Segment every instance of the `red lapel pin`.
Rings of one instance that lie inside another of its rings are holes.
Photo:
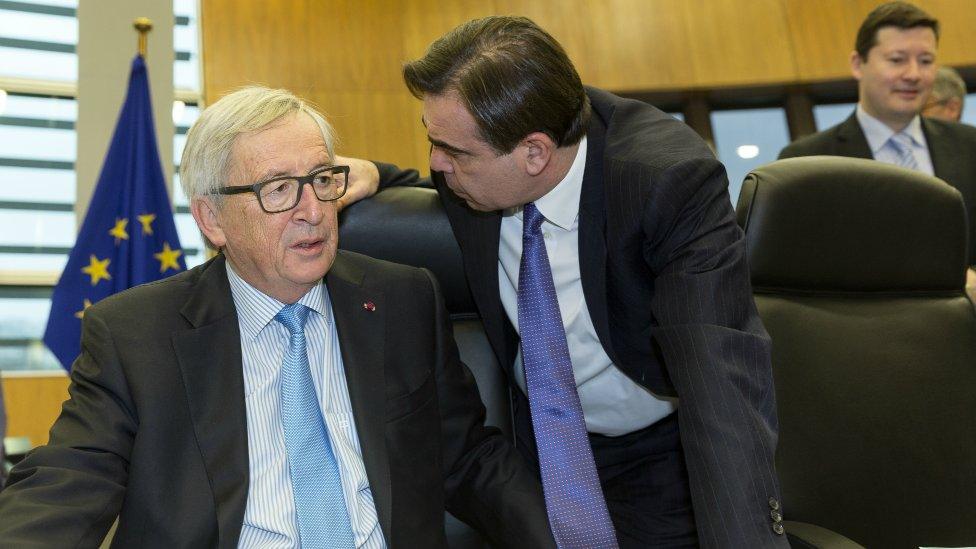
[[[363,303],[363,308],[368,311],[371,312],[375,311],[376,307],[374,303],[372,301],[368,301]]]

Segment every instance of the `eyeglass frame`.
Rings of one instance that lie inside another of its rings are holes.
[[[280,213],[294,209],[301,201],[303,191],[306,184],[312,186],[314,196],[321,202],[335,201],[343,196],[348,188],[348,180],[350,167],[346,165],[333,165],[315,169],[303,176],[284,175],[275,177],[249,185],[225,186],[216,190],[213,194],[226,195],[242,194],[249,192],[253,192],[258,201],[259,205],[264,212],[269,214]],[[299,182],[298,190],[294,204],[285,209],[270,211],[265,207],[259,191],[269,184],[284,180],[295,180]],[[335,197],[328,199],[320,198],[312,185],[315,177],[326,171],[341,172],[346,180],[341,192]]]

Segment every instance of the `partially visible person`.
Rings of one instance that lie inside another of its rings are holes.
[[[926,104],[922,111],[922,116],[955,122],[960,122],[963,112],[966,94],[966,84],[957,71],[951,67],[943,66],[938,69],[932,91]]]
[[[513,384],[517,446],[541,476],[554,535],[562,548],[634,547],[786,548],[778,482],[773,465],[777,427],[768,339],[753,302],[742,236],[732,212],[725,170],[706,145],[690,128],[650,105],[584,86],[561,44],[530,20],[519,17],[489,17],[464,23],[434,42],[423,57],[404,66],[404,77],[410,91],[422,101],[433,179],[463,253],[467,278],[495,354]],[[417,183],[416,172],[357,164],[356,199],[383,187]]]
[[[937,69],[938,21],[917,7],[907,2],[898,1],[881,4],[868,14],[860,27],[850,59],[852,74],[858,82],[859,100],[854,113],[842,123],[815,134],[798,139],[780,151],[780,158],[817,155],[828,155],[873,159],[934,175],[959,190],[964,200],[970,229],[967,263],[976,264],[976,153],[976,127],[919,116],[932,89]]]
[[[181,181],[197,225],[219,256],[187,272],[114,295],[85,310],[81,354],[71,370],[70,397],[51,431],[50,443],[31,452],[12,472],[8,485],[0,494],[0,545],[7,547],[97,547],[118,514],[114,547],[287,547],[330,548],[444,547],[445,508],[479,529],[495,545],[510,547],[553,547],[540,484],[499,430],[484,427],[485,412],[472,376],[460,362],[438,286],[429,272],[337,250],[336,200],[345,190],[348,167],[334,164],[332,128],[318,112],[285,90],[249,87],[226,96],[207,108],[189,132],[181,164]]]

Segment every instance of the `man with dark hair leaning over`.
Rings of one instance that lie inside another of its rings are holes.
[[[81,356],[72,364],[70,396],[52,429],[50,443],[33,451],[13,469],[9,484],[0,494],[0,547],[97,547],[118,514],[115,547],[298,547],[324,549],[444,547],[444,508],[472,524],[498,547],[552,547],[540,484],[499,431],[483,426],[484,411],[472,376],[459,361],[440,292],[429,272],[337,250],[336,200],[345,192],[348,167],[334,163],[332,128],[316,110],[285,90],[248,87],[224,97],[206,109],[188,133],[180,177],[195,221],[209,244],[222,252],[205,264],[159,282],[140,286],[99,302],[84,312]]]
[[[562,47],[528,18],[490,16],[461,25],[433,43],[424,57],[404,66],[406,85],[423,103],[433,177],[463,253],[467,277],[493,349],[514,385],[517,447],[541,475],[551,527],[559,547],[691,547],[732,548],[786,547],[778,483],[773,466],[777,430],[768,338],[754,308],[741,233],[734,220],[724,168],[690,128],[653,107],[584,86]],[[352,201],[389,185],[416,184],[416,172],[356,161]]]
[[[850,54],[851,70],[858,83],[859,99],[855,112],[841,124],[795,141],[780,152],[780,158],[817,155],[845,156],[877,160],[934,175],[959,190],[964,200],[970,228],[968,258],[969,266],[976,263],[976,128],[958,123],[919,116],[929,97],[936,77],[939,22],[928,14],[910,3],[898,1],[880,5],[867,15],[858,32],[854,51]],[[970,268],[968,273],[970,292],[976,284],[976,273]]]

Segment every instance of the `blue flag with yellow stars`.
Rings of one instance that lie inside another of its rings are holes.
[[[62,275],[53,292],[51,309],[44,337],[45,343],[68,371],[80,352],[81,321],[87,308],[102,299],[133,286],[157,280],[185,270],[185,264],[174,221],[157,148],[147,71],[143,58],[137,54],[132,63],[127,95],[87,213]]]

